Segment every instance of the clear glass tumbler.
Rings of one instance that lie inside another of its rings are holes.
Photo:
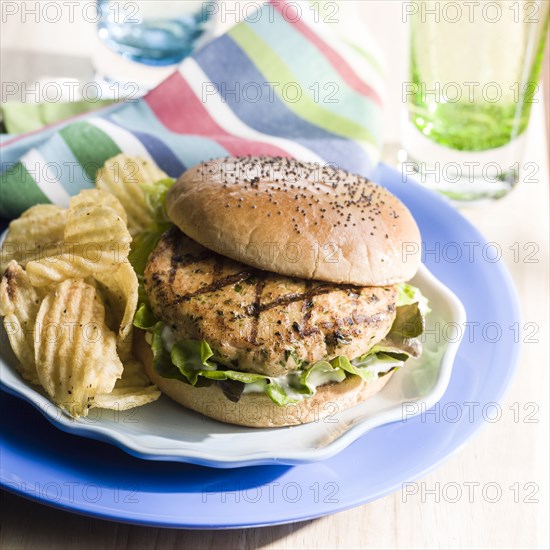
[[[403,3],[403,17],[410,22],[410,62],[409,81],[403,84],[403,99],[407,107],[401,160],[404,175],[414,175],[417,180],[459,202],[496,199],[507,194],[519,180],[525,135],[529,121],[532,103],[537,102],[538,83],[548,25],[550,2],[546,0],[481,0],[475,1],[453,0],[417,0]]]
[[[117,53],[131,60],[150,65],[160,66],[176,64],[191,53],[208,30],[218,9],[218,3],[214,0],[205,1],[197,0],[98,0],[98,7],[100,11],[99,36],[104,43]]]

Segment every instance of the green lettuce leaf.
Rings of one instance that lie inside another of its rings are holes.
[[[165,205],[166,194],[173,184],[174,184],[175,180],[171,178],[165,178],[152,184],[142,184],[142,188],[145,194],[145,199],[154,220],[156,224],[162,224],[171,223],[171,222],[167,215]]]
[[[417,303],[421,313],[424,317],[431,311],[429,307],[427,298],[422,294],[420,290],[416,287],[407,283],[401,283],[396,285],[398,292],[398,294],[396,306],[399,307],[412,304]]]
[[[301,385],[307,388],[313,394],[321,379],[323,383],[332,382],[342,382],[346,377],[345,371],[336,365],[334,365],[327,361],[319,361],[302,373],[300,380]]]
[[[151,342],[150,342],[153,355],[153,367],[156,372],[163,377],[182,380],[180,372],[177,366],[173,364],[170,353],[166,348],[162,337],[162,333],[165,327],[164,323],[159,321],[154,326],[151,332]]]
[[[166,193],[175,181],[169,177],[156,182],[155,184],[143,184],[142,188],[145,194],[145,198],[151,214],[154,220],[154,224],[144,231],[139,234],[132,242],[130,252],[128,258],[133,268],[137,275],[139,284],[138,290],[140,303],[148,303],[148,299],[144,290],[143,283],[143,275],[150,254],[156,246],[162,235],[172,225],[166,213],[165,204]]]
[[[149,255],[156,246],[161,236],[170,226],[170,224],[155,224],[142,232],[132,241],[130,253],[128,258],[138,277],[143,275]]]
[[[149,308],[145,303],[141,303],[138,308],[135,314],[133,323],[135,327],[148,331],[152,331],[155,327],[158,321],[152,312]]]
[[[419,303],[414,303],[400,306],[396,308],[396,317],[389,332],[383,340],[375,347],[380,351],[385,348],[392,356],[396,353],[404,353],[410,356],[419,357],[422,352],[422,343],[420,337],[424,331],[425,327],[425,320],[420,310]]]
[[[406,352],[403,348],[393,344],[387,340],[383,340],[374,346],[369,350],[369,354],[375,354],[382,353],[386,355],[405,362],[411,355],[410,353]]]
[[[213,356],[213,352],[207,342],[189,339],[185,339],[176,342],[172,347],[170,353],[170,360],[178,369],[183,377],[189,382],[194,385],[197,383],[198,377],[206,372],[216,370],[217,365],[207,361]]]
[[[351,361],[346,356],[340,356],[331,361],[332,365],[339,368],[348,373],[360,376],[366,382],[370,382],[374,380],[381,374],[385,374],[392,370],[403,366],[404,362],[393,357],[380,353],[369,353],[355,360]]]
[[[267,383],[264,390],[270,399],[275,403],[280,406],[284,406],[291,403],[296,402],[297,400],[288,395],[283,386],[279,384],[276,380],[271,379]]]
[[[424,330],[424,318],[421,313],[417,302],[409,305],[404,305],[396,308],[396,317],[390,330],[390,334],[400,335],[404,338],[413,338],[421,335]]]

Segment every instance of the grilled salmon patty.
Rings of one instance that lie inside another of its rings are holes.
[[[342,355],[351,359],[364,354],[388,333],[394,320],[397,291],[394,286],[362,287],[291,278],[255,269],[210,251],[184,235],[174,226],[163,235],[150,257],[144,273],[144,284],[154,314],[172,329],[176,339],[200,339],[208,342],[219,362],[237,370],[279,377],[297,369],[304,360],[309,363]]]

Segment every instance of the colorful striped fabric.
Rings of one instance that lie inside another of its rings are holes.
[[[116,105],[71,119],[36,132],[8,140],[2,144],[0,216],[13,218],[33,204],[49,202],[67,206],[70,196],[92,185],[96,171],[109,158],[121,152],[153,159],[173,178],[200,161],[228,155],[279,155],[332,164],[367,176],[378,162],[381,146],[383,80],[376,54],[340,37],[333,27],[314,22],[311,10],[296,11],[294,4],[276,0],[210,43],[183,62],[178,71],[140,100]]]

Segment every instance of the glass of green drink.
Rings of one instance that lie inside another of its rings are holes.
[[[401,156],[403,175],[412,175],[422,183],[458,202],[471,202],[495,199],[506,195],[519,180],[526,132],[529,121],[532,104],[537,102],[538,83],[549,18],[550,2],[546,0],[416,0],[403,3],[403,18],[410,23],[410,80],[403,84],[403,99],[407,108]]]

